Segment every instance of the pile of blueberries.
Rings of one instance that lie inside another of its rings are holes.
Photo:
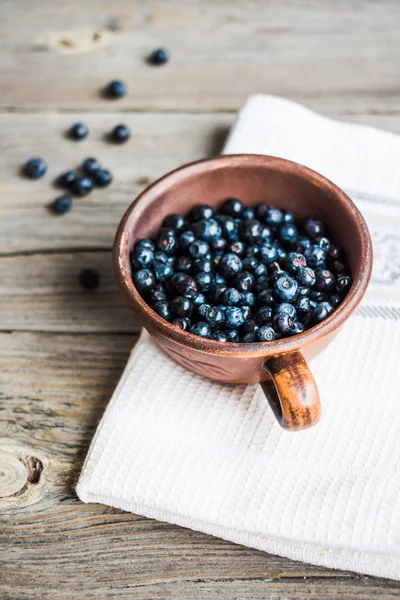
[[[178,214],[168,215],[154,240],[142,239],[136,243],[131,253],[132,274],[134,285],[145,300],[156,313],[180,329],[202,337],[224,342],[268,342],[298,334],[323,321],[339,306],[352,284],[344,251],[331,242],[326,236],[324,224],[311,217],[300,226],[295,223],[293,214],[263,203],[254,208],[247,207],[237,198],[228,198],[216,213],[211,206],[203,204],[195,206],[186,218]]]

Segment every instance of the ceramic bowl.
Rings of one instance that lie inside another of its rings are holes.
[[[240,383],[260,383],[281,426],[290,430],[299,430],[318,423],[321,411],[318,390],[307,362],[327,346],[358,305],[367,289],[372,267],[372,245],[367,226],[360,212],[346,194],[325,177],[299,164],[279,158],[261,155],[225,155],[188,164],[166,175],[147,188],[128,208],[119,226],[114,243],[114,262],[117,281],[124,296],[161,349],[181,365],[201,375],[221,382]],[[199,337],[179,329],[163,319],[147,305],[132,282],[130,255],[133,245],[140,239],[154,236],[167,215],[173,213],[187,214],[195,204],[206,203],[217,209],[225,199],[232,196],[239,198],[249,207],[263,202],[292,211],[299,222],[311,217],[319,219],[326,225],[329,237],[346,252],[353,280],[352,286],[343,302],[325,321],[298,335],[272,342],[240,343],[224,343]]]

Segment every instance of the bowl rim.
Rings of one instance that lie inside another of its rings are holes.
[[[348,318],[357,307],[365,293],[371,276],[373,257],[371,237],[364,218],[352,200],[337,186],[327,178],[315,171],[296,162],[273,156],[247,153],[223,155],[194,161],[183,165],[165,174],[143,190],[127,209],[121,220],[116,233],[113,249],[113,261],[115,274],[118,286],[128,302],[137,312],[145,326],[157,331],[159,335],[196,350],[205,351],[224,356],[255,357],[281,354],[299,349],[323,338],[339,328]],[[327,188],[345,205],[349,213],[356,223],[361,238],[361,259],[358,279],[353,281],[352,287],[343,301],[326,320],[301,333],[289,338],[284,338],[270,342],[254,342],[250,343],[220,342],[181,330],[159,316],[145,301],[134,286],[131,274],[130,256],[126,249],[127,241],[127,233],[133,213],[144,209],[155,200],[159,188],[163,191],[171,185],[179,181],[183,175],[203,172],[235,165],[242,166],[246,164],[277,167],[284,171],[295,171],[307,178],[317,185]]]

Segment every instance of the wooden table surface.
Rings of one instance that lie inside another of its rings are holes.
[[[400,3],[396,0],[325,0],[185,0],[84,0],[3,0],[0,7],[0,149],[0,397],[0,598],[14,600],[100,598],[215,598],[332,599],[338,597],[365,599],[377,597],[387,600],[400,597],[400,583],[305,565],[226,542],[208,536],[99,505],[84,505],[75,497],[74,486],[97,423],[118,380],[138,332],[138,323],[115,289],[111,267],[111,247],[116,226],[125,208],[150,181],[186,161],[218,153],[236,112],[248,95],[259,91],[287,96],[333,117],[371,124],[400,133]],[[74,211],[63,217],[54,217],[46,208],[57,193],[51,182],[61,171],[78,165],[86,156],[96,156],[115,173],[114,185],[75,202]],[[48,176],[34,183],[17,175],[21,164],[35,154],[48,159]],[[130,125],[133,138],[122,148],[105,143],[104,133],[120,121]],[[120,101],[106,101],[98,92],[113,77],[127,82],[130,93]],[[77,277],[84,266],[99,269],[101,286],[91,293],[80,288]],[[91,130],[88,139],[77,144],[65,138],[64,131],[76,120],[84,120]],[[148,52],[163,45],[172,56],[167,66],[156,68],[145,63]]]

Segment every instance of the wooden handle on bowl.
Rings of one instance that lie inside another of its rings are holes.
[[[300,352],[294,351],[289,353],[276,356],[267,360],[264,367],[273,380],[260,383],[278,421],[285,430],[296,431],[305,429],[318,423],[320,416],[320,400],[318,390],[313,376],[304,358]]]

